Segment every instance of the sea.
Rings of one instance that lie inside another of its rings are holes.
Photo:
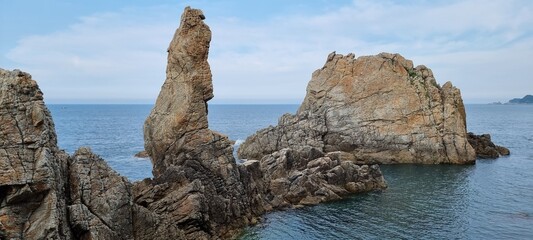
[[[321,204],[316,206],[272,212],[263,216],[259,224],[247,228],[239,238],[243,239],[533,239],[533,105],[466,105],[468,130],[478,134],[490,133],[494,142],[509,148],[512,155],[494,160],[477,160],[475,165],[460,166],[450,165],[385,165],[381,167],[388,185],[387,190],[354,195],[343,200]],[[134,157],[135,153],[143,150],[143,124],[153,105],[49,105],[55,124],[59,146],[72,154],[81,146],[87,146],[108,162],[111,167],[133,182],[152,176],[151,160]],[[256,131],[270,125],[275,125],[282,114],[296,112],[298,105],[209,105],[209,125],[211,129],[225,134],[236,141],[235,147]]]

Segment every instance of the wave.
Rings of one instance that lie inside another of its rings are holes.
[[[243,142],[244,144],[244,140],[240,139],[239,139],[235,141],[234,146],[235,147],[240,146]]]

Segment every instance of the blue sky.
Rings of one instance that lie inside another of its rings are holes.
[[[104,1],[0,0],[2,8],[0,19],[0,68],[26,70],[38,81],[48,103],[153,103],[165,78],[166,50],[176,28],[183,8],[188,5],[203,10],[208,24],[213,32],[209,61],[212,67],[215,96],[213,103],[300,103],[305,94],[305,89],[313,71],[322,67],[328,54],[333,51],[344,54],[352,52],[357,56],[389,52],[399,53],[418,64],[431,67],[439,84],[450,81],[461,89],[465,103],[478,103],[503,101],[533,93],[533,1],[488,1],[474,0],[452,1],[370,1],[327,0],[275,1],[210,1],[206,0],[190,1]]]

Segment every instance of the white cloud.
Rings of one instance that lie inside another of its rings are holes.
[[[504,100],[533,92],[533,62],[527,60],[533,54],[533,4],[528,1],[486,1],[470,0],[434,4],[422,1],[411,3],[384,1],[355,1],[349,5],[326,12],[312,15],[301,12],[283,16],[275,15],[263,21],[248,22],[239,16],[225,16],[216,9],[203,10],[213,33],[210,60],[214,78],[215,100],[221,101],[245,99],[295,101],[303,98],[306,86],[314,70],[321,67],[328,53],[335,50],[339,53],[353,52],[357,55],[375,54],[383,51],[400,53],[415,62],[432,68],[439,82],[450,80],[461,89],[466,101],[481,101]],[[156,7],[149,9],[132,9],[114,13],[98,14],[81,18],[80,22],[63,31],[24,39],[9,54],[10,58],[38,79],[48,99],[53,98],[88,99],[92,98],[155,99],[164,78],[166,60],[166,48],[178,23],[179,14],[176,8]]]

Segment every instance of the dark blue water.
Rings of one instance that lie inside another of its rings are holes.
[[[390,187],[385,191],[352,196],[344,200],[315,206],[272,213],[265,215],[261,224],[247,229],[241,239],[533,239],[533,106],[519,105],[467,105],[468,129],[477,133],[490,133],[496,143],[509,147],[513,155],[496,160],[481,160],[471,166],[425,166],[421,165],[381,166]],[[112,167],[131,180],[137,180],[151,176],[151,165],[149,160],[133,158],[133,154],[143,149],[142,125],[152,106],[147,105],[51,105],[51,109],[56,125],[60,146],[71,153],[80,145],[89,146],[109,162]],[[261,128],[277,123],[277,118],[283,113],[296,111],[297,105],[209,105],[210,128],[229,135],[232,140],[241,140]]]

